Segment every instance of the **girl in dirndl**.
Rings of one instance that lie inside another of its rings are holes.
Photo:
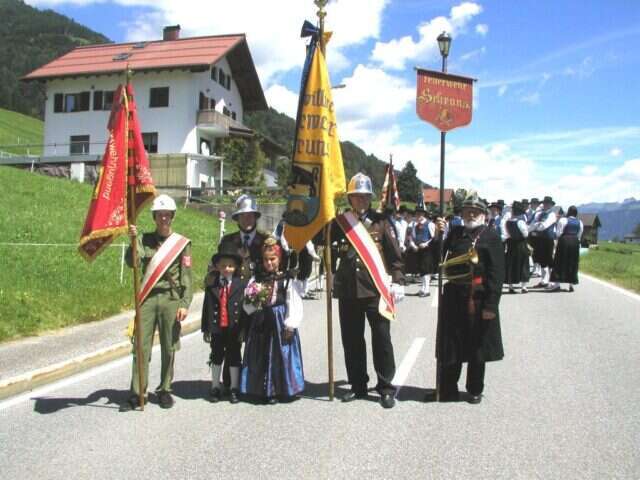
[[[279,399],[293,398],[304,390],[303,363],[298,329],[302,319],[301,284],[288,273],[281,273],[282,249],[272,237],[265,241],[262,251],[262,266],[250,280],[245,291],[244,309],[250,316],[243,361],[240,388],[242,393],[262,398],[268,404],[276,404]]]

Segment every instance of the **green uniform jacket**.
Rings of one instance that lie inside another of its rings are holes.
[[[158,280],[153,289],[171,290],[172,297],[179,301],[179,308],[189,308],[193,297],[192,280],[191,255],[191,245],[188,244],[169,267],[162,277]],[[142,277],[145,273],[151,259],[164,241],[166,237],[162,237],[155,232],[137,236],[137,245],[139,264],[142,269]],[[133,266],[131,246],[126,251],[125,259],[129,267]]]

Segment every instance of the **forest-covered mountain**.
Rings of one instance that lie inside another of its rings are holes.
[[[108,38],[81,25],[69,18],[49,10],[39,10],[27,5],[22,0],[0,0],[0,108],[18,112],[39,118],[43,118],[44,94],[42,86],[35,82],[26,84],[19,81],[22,76],[80,45],[110,42]]]

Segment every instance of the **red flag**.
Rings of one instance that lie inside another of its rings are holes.
[[[389,205],[393,205],[396,211],[400,208],[400,201],[392,160],[392,156],[390,156],[389,164],[386,167],[385,176],[381,193],[380,211],[383,211]]]
[[[129,84],[125,86],[119,85],[115,92],[113,105],[107,128],[109,133],[98,181],[93,194],[79,244],[79,252],[88,261],[92,261],[118,236],[127,232],[128,222],[134,223],[136,219],[131,217],[131,200],[127,194],[127,186],[131,185],[135,192],[136,213],[156,195],[152,179],[147,155],[142,140],[132,86]],[[125,90],[129,95],[124,95]]]

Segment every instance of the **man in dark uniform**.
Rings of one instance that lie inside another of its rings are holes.
[[[379,313],[380,295],[363,260],[346,237],[341,227],[335,221],[332,227],[333,240],[338,242],[340,262],[335,275],[333,293],[338,300],[342,340],[348,379],[352,389],[341,398],[344,403],[367,396],[367,385],[368,381],[365,337],[365,315],[368,320],[371,330],[374,367],[377,375],[376,390],[381,394],[380,403],[385,408],[392,408],[395,404],[396,389],[391,383],[395,373],[395,362],[390,333],[390,321]],[[384,216],[371,209],[372,187],[371,179],[362,173],[358,173],[349,182],[347,194],[353,212],[365,227],[379,251],[392,281],[391,289],[394,294],[400,297],[404,281],[402,271],[403,263],[393,227]]]
[[[501,360],[504,356],[499,319],[499,303],[505,271],[503,244],[495,229],[485,226],[487,206],[474,192],[464,200],[462,211],[464,226],[453,227],[445,240],[444,251],[446,255],[445,276],[448,280],[443,289],[443,313],[437,329],[436,354],[440,367],[439,378],[440,401],[457,401],[459,397],[457,382],[460,376],[462,363],[468,363],[466,386],[469,402],[473,404],[480,403],[484,388],[485,362]],[[453,259],[473,252],[477,252],[477,264],[472,259],[474,255],[469,255],[469,261],[448,263]],[[439,218],[437,222],[437,230],[444,233],[445,221]]]

